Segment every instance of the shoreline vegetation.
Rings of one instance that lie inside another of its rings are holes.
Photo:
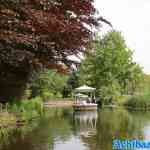
[[[40,116],[44,113],[43,112],[44,107],[43,102],[42,102],[40,97],[37,97],[30,100],[14,101],[10,103],[2,104],[1,103],[0,118],[0,128],[11,126],[19,126],[23,125]]]
[[[8,103],[0,107],[4,109],[2,111],[1,109],[0,118],[0,134],[5,134],[2,132],[10,132],[15,129],[19,127],[19,128],[27,125],[35,119],[37,119],[44,114],[44,111],[49,109],[58,108],[69,108],[73,106],[74,102],[73,98],[50,98],[52,99],[46,101],[44,100],[40,97],[35,97],[35,98],[19,101],[15,101],[11,103]],[[108,107],[106,108],[117,109],[126,109],[130,111],[150,111],[150,98],[149,100],[150,95],[148,93],[142,94],[141,94],[125,96],[121,96],[115,99],[117,100],[111,103],[105,104],[98,108],[102,109]]]
[[[74,102],[71,98],[67,99],[61,99],[59,98],[54,100],[50,100],[44,103],[40,97],[37,97],[31,100],[25,100],[18,102],[15,101],[11,103],[1,104],[0,105],[1,106],[0,113],[0,128],[6,128],[14,126],[14,127],[19,126],[21,126],[28,123],[29,122],[37,118],[38,118],[43,115],[45,109],[50,108],[61,108],[72,107],[74,103]]]
[[[73,98],[69,98],[65,99],[66,98],[58,98],[54,100],[50,100],[46,101],[47,102],[42,101],[40,97],[37,97],[31,100],[26,100],[18,102],[9,103],[1,105],[0,116],[0,128],[6,128],[12,126],[20,126],[25,124],[39,117],[43,114],[44,110],[44,109],[57,108],[63,108],[72,107],[74,103]],[[100,109],[105,108],[122,108],[127,109],[133,111],[150,111],[150,105],[149,94],[145,95],[140,95],[128,96],[128,99],[126,95],[126,100],[122,100],[122,102],[117,103],[107,104],[103,105]]]
[[[3,105],[3,110],[1,110],[0,115],[0,134],[1,138],[5,139],[6,138],[7,140],[7,135],[11,134],[14,130],[21,128],[26,128],[31,122],[34,123],[34,119],[35,120],[39,119],[43,114],[44,116],[44,111],[49,110],[55,108],[70,108],[72,107],[74,103],[73,98],[66,98],[68,99],[63,98],[59,98],[51,99],[47,101],[43,101],[41,97],[37,97],[30,100],[26,100],[18,102],[15,101],[11,103]],[[103,105],[103,106],[98,108],[103,109],[103,108],[118,109],[126,109],[130,111],[150,111],[149,98],[148,93],[145,97],[145,95],[138,96],[140,95],[129,96],[125,96],[125,98],[120,101],[118,102],[120,103],[115,103]]]

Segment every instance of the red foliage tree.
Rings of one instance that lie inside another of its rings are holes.
[[[79,52],[83,52],[84,48],[89,42],[92,36],[91,27],[99,25],[98,20],[94,15],[96,11],[93,5],[93,0],[1,0],[0,3],[0,99],[7,99],[13,97],[20,97],[27,83],[32,71],[39,67],[47,67],[53,64],[64,63],[68,65],[69,63],[67,56],[71,55],[75,55],[79,53]],[[102,18],[98,19],[102,21],[106,21]]]

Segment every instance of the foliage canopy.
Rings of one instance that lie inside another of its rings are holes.
[[[135,63],[133,62],[132,57],[132,51],[127,47],[124,39],[120,32],[115,31],[111,31],[102,37],[95,40],[91,45],[93,52],[86,55],[85,58],[82,63],[80,69],[80,76],[81,84],[87,84],[93,86],[97,88],[97,93],[101,98],[106,100],[106,102],[111,101],[116,96],[122,94],[130,94],[135,91],[138,86],[139,81],[142,75],[142,71],[140,67]],[[133,85],[137,87],[134,87],[133,89]]]

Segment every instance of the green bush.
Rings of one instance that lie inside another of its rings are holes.
[[[43,110],[43,102],[41,97],[37,97],[35,98],[34,98],[30,100],[26,100],[18,101],[16,100],[10,103],[9,106],[9,110],[8,108],[9,112],[10,112],[18,114],[21,119],[25,120],[29,120],[31,118],[42,114]]]
[[[48,91],[44,91],[41,95],[42,100],[44,101],[55,100],[63,97],[61,93],[59,92],[55,93],[55,94],[52,92]]]
[[[47,101],[55,96],[54,95],[52,92],[48,92],[46,91],[42,93],[41,97],[43,101]]]
[[[116,100],[113,102],[115,105],[123,106],[129,99],[130,97],[131,99],[131,95],[117,95],[117,97],[116,95],[114,99]]]
[[[125,106],[129,106],[135,108],[147,108],[150,104],[150,93],[146,93],[142,94],[138,94],[131,97],[124,103]]]
[[[119,88],[120,88],[118,84],[111,84],[113,85],[103,86],[98,90],[98,94],[101,99],[102,104],[106,104],[105,105],[114,103],[116,100],[116,98],[119,94],[120,96]]]

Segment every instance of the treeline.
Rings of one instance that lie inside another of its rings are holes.
[[[143,75],[141,67],[132,60],[132,51],[126,46],[125,41],[120,33],[115,31],[111,31],[102,37],[98,37],[91,43],[90,47],[87,51],[84,58],[81,62],[80,67],[69,75],[61,75],[52,70],[49,70],[35,77],[31,86],[32,90],[37,94],[41,94],[43,90],[47,90],[52,92],[55,95],[62,93],[63,96],[67,97],[72,91],[72,90],[80,85],[85,84],[92,86],[97,88],[97,95],[98,95],[104,98],[110,97],[119,93],[124,94],[131,94],[135,92],[139,88],[142,75]]]
[[[73,71],[67,74],[63,74],[54,69],[52,70],[46,69],[40,73],[33,76],[32,80],[28,85],[28,87],[25,92],[24,97],[26,99],[30,99],[36,97],[41,97],[41,98],[43,101],[66,98],[72,98],[73,96],[74,89],[80,85],[79,82],[79,74],[77,70],[75,71]]]
[[[129,105],[132,100],[132,102],[137,99],[134,103],[138,103],[138,98],[140,100],[139,105],[142,105],[144,98],[148,99],[148,96],[142,96],[144,95],[148,95],[150,87],[150,76],[143,73],[142,67],[133,60],[133,51],[127,46],[123,36],[120,32],[114,30],[109,32],[102,36],[97,36],[91,43],[86,51],[84,57],[81,61],[80,65],[77,69],[73,71],[68,74],[60,74],[55,70],[47,70],[34,77],[32,82],[29,87],[31,93],[30,94],[31,97],[40,96],[45,100],[57,98],[61,98],[72,97],[74,89],[79,86],[85,84],[96,88],[96,94],[101,104],[119,104],[123,103],[125,105]]]

